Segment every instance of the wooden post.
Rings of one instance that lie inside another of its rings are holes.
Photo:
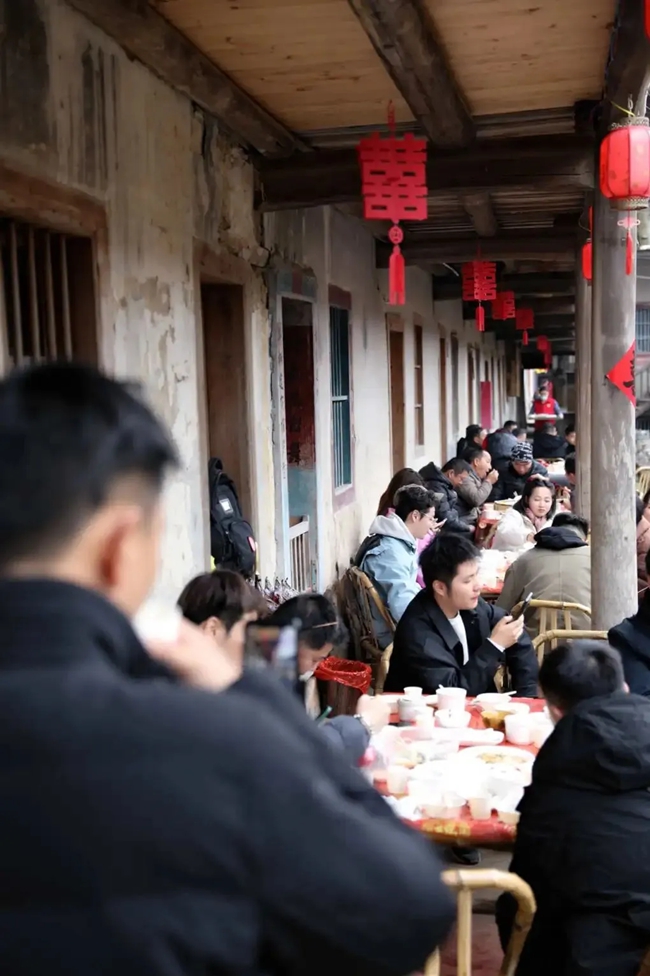
[[[591,389],[592,367],[591,345],[592,307],[591,287],[582,274],[582,245],[578,249],[576,264],[575,321],[576,335],[576,368],[575,372],[576,394],[577,472],[576,512],[591,522]]]
[[[616,224],[620,214],[610,208],[608,201],[596,189],[594,203],[592,311],[592,491],[591,506],[592,626],[598,630],[605,630],[637,611],[635,483],[635,411],[629,399],[607,379],[606,375],[628,351],[635,338],[636,264],[632,275],[626,275],[625,231]]]

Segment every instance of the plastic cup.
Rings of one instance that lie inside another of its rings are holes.
[[[404,696],[410,700],[417,700],[421,699],[423,694],[423,689],[420,687],[414,686],[404,687]]]
[[[463,711],[465,708],[467,694],[466,689],[453,687],[449,688],[439,688],[437,692],[437,706],[440,711]]]
[[[492,804],[491,799],[486,796],[484,797],[475,797],[468,800],[471,816],[475,820],[487,820],[491,818],[492,810]]]
[[[408,782],[410,771],[407,767],[399,766],[389,766],[386,772],[386,781],[388,792],[393,795],[403,795],[407,793],[408,789]]]

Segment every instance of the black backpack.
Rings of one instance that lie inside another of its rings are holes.
[[[234,570],[245,576],[252,576],[256,560],[256,545],[252,526],[244,519],[234,482],[224,471],[221,460],[213,457],[209,462],[209,488],[210,510],[211,552],[217,568]]]

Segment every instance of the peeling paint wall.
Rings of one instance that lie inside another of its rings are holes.
[[[198,418],[205,416],[203,359],[196,313],[199,283],[195,275],[195,239],[206,242],[217,254],[235,255],[247,264],[244,279],[251,418],[262,417],[260,434],[251,447],[253,480],[257,489],[253,511],[266,570],[275,563],[273,509],[263,501],[272,496],[273,476],[270,443],[270,392],[266,295],[261,268],[267,258],[259,243],[253,205],[253,173],[241,150],[231,145],[213,122],[196,113],[189,100],[176,93],[59,0],[0,0],[0,157],[13,168],[52,183],[82,190],[106,207],[109,241],[99,302],[101,362],[108,370],[144,381],[153,404],[169,425],[182,453],[183,469],[170,486],[161,588],[173,597],[189,576],[205,567],[209,559],[205,480],[207,439]]]

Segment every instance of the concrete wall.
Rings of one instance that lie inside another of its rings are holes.
[[[275,563],[273,508],[263,503],[274,485],[270,444],[270,385],[268,379],[268,320],[262,272],[253,267],[266,261],[258,239],[252,203],[253,173],[241,152],[220,135],[215,125],[195,112],[190,102],[123,54],[121,49],[58,0],[0,0],[0,22],[6,59],[0,85],[0,161],[20,173],[81,193],[105,212],[106,234],[96,239],[99,273],[99,343],[101,364],[119,375],[141,378],[157,411],[165,418],[182,452],[183,468],[169,488],[168,522],[163,557],[162,588],[174,596],[187,578],[207,564],[209,556],[205,477],[207,451],[201,330],[197,330],[198,266],[195,261],[197,239],[211,246],[211,260],[218,259],[245,288],[250,407],[259,435],[251,446],[254,518],[267,572]],[[23,204],[4,195],[0,197],[1,210],[20,213]]]

